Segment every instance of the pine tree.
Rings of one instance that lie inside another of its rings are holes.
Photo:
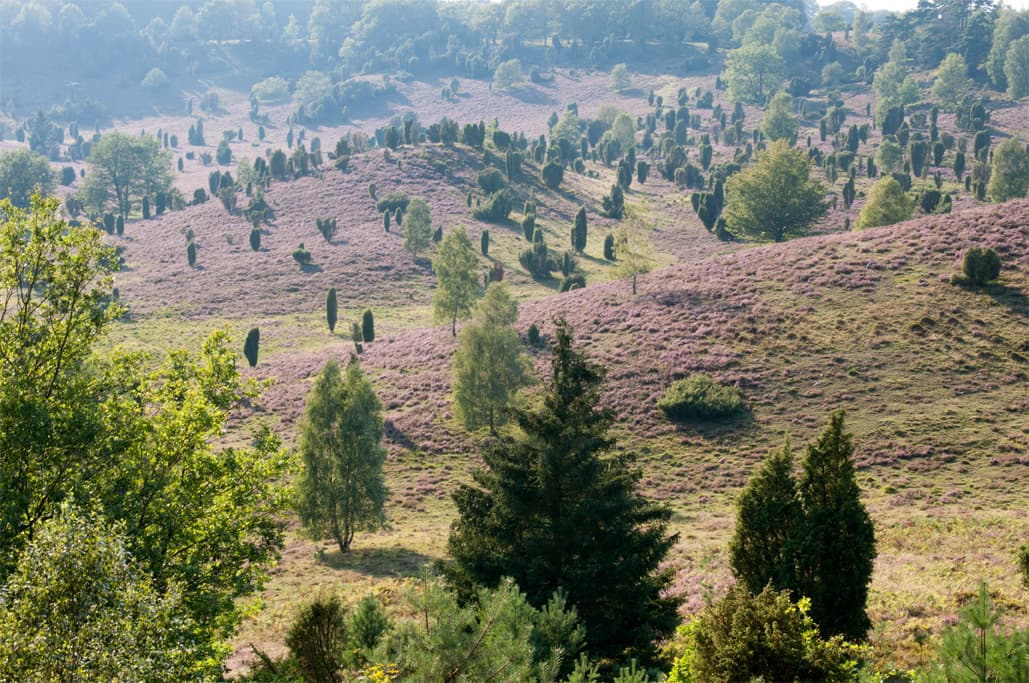
[[[347,368],[345,381],[335,361],[329,361],[317,378],[309,396],[300,434],[299,449],[303,464],[298,490],[298,510],[302,524],[316,538],[331,536],[337,543],[341,552],[348,552],[357,529],[372,530],[383,526],[386,491],[382,470],[386,452],[381,444],[384,428],[383,407],[370,384],[355,358]]]
[[[334,333],[334,329],[337,323],[338,309],[336,288],[329,288],[326,301],[326,318],[330,333]]]
[[[670,511],[643,498],[637,490],[641,474],[630,455],[603,457],[614,445],[607,433],[615,417],[612,410],[599,407],[603,371],[572,346],[571,330],[564,321],[556,322],[551,381],[539,408],[511,411],[522,435],[502,437],[488,445],[483,455],[485,468],[474,473],[474,485],[463,485],[454,496],[459,515],[452,527],[448,545],[452,560],[443,566],[449,578],[467,596],[473,595],[476,585],[497,586],[503,577],[512,577],[533,605],[542,607],[556,590],[563,588],[585,624],[591,649],[596,655],[616,657],[651,653],[654,641],[671,633],[677,622],[677,598],[664,595],[672,580],[672,572],[658,567],[677,538],[666,533]]]
[[[852,436],[844,431],[844,411],[838,410],[831,415],[827,426],[815,443],[808,446],[798,487],[800,500],[804,510],[804,521],[797,533],[796,565],[798,572],[798,593],[811,599],[811,613],[823,636],[842,635],[849,640],[864,641],[871,624],[865,609],[876,551],[873,524],[860,499],[860,490],[855,477]]]
[[[437,277],[437,286],[432,299],[433,315],[436,320],[452,322],[452,335],[456,337],[456,323],[459,318],[465,318],[470,315],[476,292],[478,288],[477,259],[464,227],[461,227],[450,232],[442,242],[433,260],[433,268]]]
[[[492,434],[496,435],[496,427],[506,417],[504,413],[516,391],[531,381],[531,372],[522,352],[520,340],[512,325],[517,321],[517,305],[502,282],[492,282],[477,307],[473,322],[463,327],[453,365],[454,372],[453,391],[456,416],[468,430],[488,426]]]
[[[797,494],[793,468],[793,456],[788,439],[781,449],[770,452],[757,474],[750,480],[737,502],[737,522],[734,536],[730,544],[730,563],[734,574],[750,593],[757,595],[770,583],[776,591],[794,587],[793,546],[797,530],[803,519],[803,512]]]

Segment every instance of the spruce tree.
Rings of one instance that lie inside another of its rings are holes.
[[[612,410],[598,406],[604,371],[572,346],[572,333],[565,321],[556,322],[551,381],[538,408],[511,411],[522,434],[502,437],[488,444],[483,455],[485,468],[473,474],[474,484],[461,486],[454,498],[459,515],[451,530],[448,546],[452,560],[443,565],[448,578],[467,598],[473,595],[477,585],[497,586],[503,577],[512,577],[534,606],[544,606],[557,589],[564,590],[586,626],[590,648],[595,655],[621,658],[651,654],[654,641],[670,634],[676,625],[678,599],[664,594],[672,582],[672,571],[658,568],[677,538],[667,533],[670,510],[645,499],[637,490],[641,475],[631,455],[606,455],[615,443],[606,435],[615,417]]]
[[[338,309],[336,288],[329,288],[326,301],[326,318],[330,333],[334,333],[334,329],[337,323]]]
[[[788,439],[781,449],[770,452],[758,472],[746,486],[737,502],[737,524],[730,546],[730,562],[735,578],[756,596],[770,583],[776,591],[795,587],[792,553],[797,530],[803,519],[803,511],[798,498],[793,470],[793,457]]]
[[[860,499],[860,490],[855,477],[852,436],[844,431],[844,411],[838,410],[831,415],[827,426],[815,443],[808,446],[798,486],[800,500],[804,510],[804,520],[797,535],[796,565],[798,572],[797,592],[811,599],[811,613],[823,636],[841,635],[852,641],[864,640],[871,625],[865,609],[876,551],[873,524]]]

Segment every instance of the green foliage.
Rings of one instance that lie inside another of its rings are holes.
[[[771,45],[751,43],[737,49],[730,50],[726,59],[726,69],[722,75],[722,81],[728,81],[728,97],[735,102],[758,104],[764,104],[767,94],[779,89],[786,74],[786,63]]]
[[[122,533],[95,514],[82,513],[66,502],[55,515],[40,526],[31,542],[20,555],[13,573],[5,582],[0,614],[0,679],[14,681],[126,681],[194,680],[218,677],[221,668],[210,643],[196,638],[195,624],[179,598],[181,588],[175,584],[158,591],[146,569],[133,561]]]
[[[630,88],[632,84],[631,75],[626,64],[622,63],[615,65],[612,69],[610,74],[608,86],[610,90],[620,93]]]
[[[333,287],[329,289],[326,300],[326,319],[330,332],[333,333],[337,322],[338,314],[338,305],[336,288]]]
[[[293,251],[292,256],[294,260],[303,268],[311,263],[312,257],[310,251],[306,249],[303,243],[300,243],[297,248]]]
[[[187,257],[187,261],[190,268],[195,267],[197,256],[197,247],[194,241],[190,240],[187,244],[187,250],[186,248]]]
[[[888,112],[899,107],[916,102],[919,97],[919,91],[917,83],[908,73],[908,69],[906,65],[906,55],[901,41],[895,41],[889,52],[889,60],[876,71],[873,83],[873,88],[876,98],[876,120],[883,128],[884,135],[893,133],[884,123]]]
[[[308,397],[298,445],[303,467],[297,489],[297,508],[303,526],[316,538],[332,537],[343,554],[350,549],[355,532],[360,529],[373,530],[383,525],[386,493],[382,469],[386,452],[381,443],[384,429],[383,408],[370,382],[364,375],[357,360],[353,359],[347,369],[345,381],[336,362],[329,361],[318,376]]]
[[[259,251],[261,246],[261,231],[259,227],[255,227],[251,229],[249,236],[249,243],[253,251]]]
[[[307,71],[296,82],[294,92],[294,98],[297,105],[297,120],[302,121],[319,121],[329,116],[333,111],[334,101],[333,97],[334,89],[331,79],[327,74],[317,71]]]
[[[1020,99],[1029,95],[1029,33],[1011,42],[1006,54],[1004,62],[1004,73],[1007,84],[1007,95],[1013,99]]]
[[[572,246],[577,252],[582,253],[586,247],[587,239],[587,219],[585,207],[580,207],[575,217],[572,233]]]
[[[473,210],[473,215],[476,219],[496,223],[500,223],[507,220],[513,207],[510,191],[505,188],[491,194],[487,200]]]
[[[477,183],[487,194],[491,194],[504,188],[506,184],[503,173],[496,169],[488,166],[479,172],[476,179]]]
[[[863,641],[871,624],[865,611],[868,589],[877,552],[873,524],[860,499],[860,491],[855,476],[852,436],[844,431],[844,412],[840,409],[830,416],[829,423],[815,442],[807,447],[798,486],[798,493],[804,512],[804,522],[797,534],[796,557],[798,580],[795,591],[811,600],[811,614],[823,636],[840,635],[856,641]]]
[[[781,91],[773,96],[763,114],[761,124],[761,129],[765,136],[772,141],[783,139],[792,140],[797,132],[798,124],[793,112],[793,99],[787,92]]]
[[[343,665],[347,642],[347,622],[345,610],[337,595],[317,597],[303,605],[291,626],[286,638],[286,643],[297,665],[299,671],[306,681],[332,683],[342,683],[340,671]]]
[[[745,410],[743,399],[735,388],[718,384],[706,374],[696,374],[673,383],[658,402],[658,407],[668,418],[677,420],[696,419],[719,419],[739,414]]]
[[[54,189],[54,180],[52,171],[46,157],[34,152],[21,148],[0,153],[0,199],[8,199],[14,206],[24,209],[29,208],[32,194],[51,195]],[[62,184],[70,184],[65,182],[62,176]]]
[[[614,250],[615,244],[615,238],[612,233],[608,233],[605,237],[603,246],[604,258],[609,261],[615,261],[615,256]]]
[[[257,99],[261,104],[276,104],[288,101],[290,96],[289,89],[289,82],[280,76],[271,76],[260,81],[254,84],[251,89],[251,95]]]
[[[610,218],[620,219],[624,212],[624,193],[620,185],[612,185],[610,192],[602,198],[603,214]]]
[[[259,328],[255,327],[249,330],[246,337],[243,352],[251,368],[255,367],[258,361],[259,349],[259,336],[260,338]]]
[[[222,139],[219,143],[216,149],[215,158],[218,164],[223,165],[228,165],[232,159],[232,152],[227,140]]]
[[[379,198],[376,202],[376,208],[380,213],[385,211],[394,212],[398,209],[407,210],[410,201],[409,197],[405,193],[397,191],[389,193]]]
[[[965,252],[962,262],[962,271],[968,283],[975,287],[979,287],[999,277],[1001,268],[1001,260],[996,251],[991,248],[972,247]]]
[[[437,321],[449,321],[452,326],[452,335],[456,336],[456,321],[470,316],[478,286],[477,259],[465,230],[463,226],[449,232],[441,244],[433,260],[433,267],[437,280],[437,286],[432,298],[433,316]]]
[[[768,585],[755,595],[738,584],[722,600],[707,608],[680,631],[684,652],[677,658],[666,683],[728,683],[751,680],[780,681],[817,681],[840,682],[857,680],[855,672],[859,650],[838,636],[825,640],[819,636],[817,627],[808,612],[808,600],[792,603],[789,591],[778,592]]]
[[[373,341],[375,337],[374,318],[373,312],[369,309],[362,314],[361,331],[361,337],[363,341],[369,343]]]
[[[409,202],[403,222],[404,248],[411,252],[413,257],[417,259],[417,254],[429,246],[432,232],[430,207],[424,200],[417,198]]]
[[[564,169],[562,165],[554,161],[550,161],[542,167],[541,173],[544,184],[551,190],[557,190],[562,182]]]
[[[808,227],[824,215],[828,209],[823,185],[810,177],[810,162],[804,150],[792,148],[784,139],[773,143],[759,156],[756,163],[748,166],[728,179],[725,188],[725,207],[723,213],[728,229],[735,234],[755,235],[779,242],[791,234],[803,234]]]
[[[998,625],[1003,612],[994,604],[986,584],[980,583],[977,595],[959,611],[959,622],[944,631],[937,653],[938,658],[927,673],[925,680],[929,683],[978,683],[1002,680],[1006,683],[1029,683],[1029,629],[1016,630],[1006,633]]]
[[[855,224],[855,229],[861,229],[887,225],[910,219],[913,213],[914,201],[903,189],[896,179],[891,176],[885,176],[876,182],[869,192],[866,202],[861,211]]]
[[[991,200],[995,202],[1003,202],[1012,199],[1024,197],[1029,187],[1029,156],[1021,141],[1016,138],[1007,138],[998,145],[993,153],[990,175],[987,191]]]
[[[149,136],[142,137],[113,132],[104,134],[98,142],[92,145],[89,157],[90,169],[83,183],[81,194],[83,204],[99,213],[112,204],[117,212],[124,217],[128,216],[135,202],[146,196],[171,191],[173,177],[170,152],[162,150],[156,140]]]
[[[337,229],[337,218],[316,218],[316,225],[320,233],[326,241],[331,243]]]
[[[972,82],[968,75],[968,67],[963,56],[951,52],[943,59],[938,68],[935,80],[932,87],[932,92],[944,108],[955,109],[971,88]]]
[[[521,83],[523,79],[523,75],[521,63],[518,59],[512,59],[499,63],[493,74],[493,87],[500,90],[509,89]]]
[[[456,416],[468,430],[488,426],[495,435],[496,426],[506,421],[506,410],[517,391],[531,380],[530,369],[522,354],[520,341],[513,327],[517,319],[517,306],[503,284],[495,282],[489,285],[486,294],[477,307],[473,322],[463,328],[453,363],[453,396]]]
[[[758,472],[750,480],[737,501],[737,523],[729,549],[730,561],[734,576],[749,592],[756,595],[769,585],[777,589],[785,589],[796,585],[794,542],[803,518],[803,511],[797,494],[794,476],[792,451],[788,439],[782,448],[769,453]]]
[[[539,408],[511,410],[522,435],[501,437],[487,445],[483,455],[485,468],[473,473],[474,485],[462,485],[454,496],[458,512],[447,546],[453,559],[444,565],[448,577],[462,593],[471,597],[477,585],[497,586],[503,577],[512,577],[526,592],[528,603],[543,606],[558,586],[567,590],[569,604],[575,606],[587,629],[591,651],[601,656],[649,655],[654,640],[670,633],[676,621],[677,599],[664,594],[672,579],[671,570],[658,568],[676,538],[666,533],[669,510],[646,501],[637,491],[641,474],[629,456],[601,457],[614,444],[606,435],[615,415],[599,406],[603,371],[572,347],[571,333],[564,321],[557,321],[551,380]]]
[[[483,256],[488,257],[490,241],[490,235],[489,230],[483,230],[480,235],[480,251]]]

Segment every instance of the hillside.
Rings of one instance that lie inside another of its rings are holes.
[[[636,298],[622,280],[526,302],[521,308],[521,328],[563,317],[574,326],[577,342],[609,369],[606,399],[620,415],[620,446],[638,452],[647,494],[671,504],[682,539],[673,558],[690,611],[700,607],[709,591],[719,594],[729,580],[724,548],[733,524],[732,500],[762,456],[788,433],[799,448],[819,431],[829,410],[845,407],[858,449],[859,479],[879,533],[879,552],[871,599],[872,621],[892,624],[872,639],[881,660],[915,663],[921,655],[914,636],[939,629],[982,576],[1026,618],[1012,564],[1014,550],[1029,532],[1025,511],[1029,399],[1026,395],[1029,240],[1029,199],[855,233],[814,237],[676,264],[642,278]],[[360,541],[356,557],[341,558],[327,546],[295,538],[267,595],[269,607],[244,634],[272,640],[298,582],[307,587],[353,581],[352,589],[384,588],[443,551],[451,509],[448,494],[474,464],[475,442],[450,419],[449,360],[455,344],[446,328],[392,330],[384,339],[367,345],[361,361],[372,373],[387,408],[392,530]],[[701,370],[739,387],[751,407],[749,417],[727,425],[671,424],[654,405],[672,379]],[[300,413],[310,380],[328,356],[345,357],[353,346],[340,342],[313,349],[279,350],[259,374],[276,378],[261,404],[289,425]],[[974,292],[948,283],[965,248],[975,245],[993,245],[1005,260],[1000,285]],[[538,353],[537,371],[545,373],[546,354]]]

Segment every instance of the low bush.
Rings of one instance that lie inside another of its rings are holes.
[[[404,192],[392,192],[378,199],[376,203],[376,207],[379,212],[387,211],[394,212],[398,209],[406,210],[409,202],[409,198]]]
[[[311,263],[312,259],[311,253],[305,247],[303,243],[300,243],[297,249],[294,250],[293,255],[293,259],[302,267]]]
[[[476,219],[488,222],[498,223],[507,220],[512,208],[512,203],[510,194],[507,189],[502,189],[490,195],[488,199],[473,210],[473,215]]]
[[[714,419],[728,417],[742,412],[746,409],[743,399],[735,388],[721,385],[705,374],[698,374],[674,382],[658,402],[659,409],[669,418],[674,420],[691,419]]]
[[[965,252],[962,263],[963,275],[954,277],[956,283],[970,285],[974,287],[979,287],[990,281],[999,278],[1001,267],[1001,260],[996,251],[991,248],[972,247]]]

